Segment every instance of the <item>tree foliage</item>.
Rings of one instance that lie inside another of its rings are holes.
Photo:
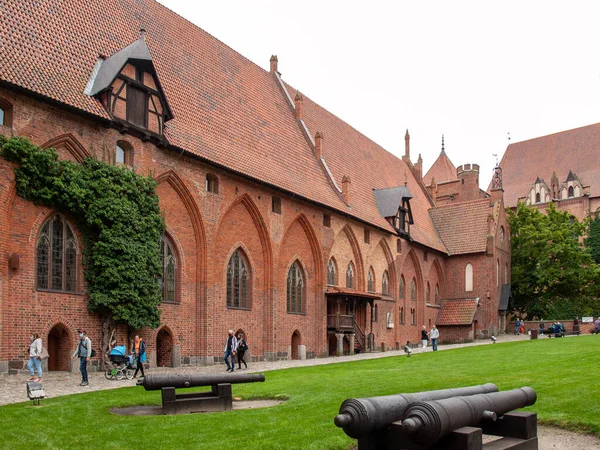
[[[593,260],[598,264],[600,264],[600,218],[597,212],[591,219],[589,223],[588,236],[586,240],[586,244],[590,250]]]
[[[552,202],[544,215],[537,209],[518,204],[516,213],[508,209],[508,218],[511,230],[513,310],[532,318],[561,319],[572,316],[597,315],[600,310],[598,300],[598,288],[596,281],[600,272],[600,267],[593,260],[589,250],[581,244],[587,229],[587,223],[578,221],[566,212],[557,211]]]
[[[151,178],[138,175],[127,168],[110,165],[94,159],[87,159],[81,164],[59,159],[55,149],[43,149],[20,137],[6,138],[0,135],[0,153],[5,159],[19,165],[15,170],[17,194],[27,200],[54,208],[67,214],[76,220],[77,226],[83,237],[84,248],[83,253],[84,273],[89,296],[88,310],[101,316],[107,320],[124,323],[136,329],[146,326],[156,328],[160,323],[160,308],[161,294],[157,280],[163,276],[159,248],[159,240],[164,227],[155,190],[156,182]]]

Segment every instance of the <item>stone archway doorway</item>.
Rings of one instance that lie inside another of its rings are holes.
[[[71,341],[69,333],[66,328],[61,324],[57,324],[49,331],[47,342],[47,348],[49,356],[48,361],[48,371],[69,371],[71,358],[70,359]]]
[[[156,342],[157,354],[156,358],[157,362],[157,367],[172,367],[172,351],[174,343],[173,337],[169,330],[163,327],[158,333]]]

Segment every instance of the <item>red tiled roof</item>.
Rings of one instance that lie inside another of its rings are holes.
[[[425,185],[426,186],[430,186],[433,178],[438,183],[457,179],[457,170],[448,157],[443,151],[422,179]]]
[[[489,199],[480,199],[470,201],[436,207],[430,210],[430,214],[441,239],[451,255],[473,253],[486,251],[488,228],[488,217],[494,212]]]
[[[570,169],[576,175],[584,186],[590,186],[590,196],[595,197],[600,196],[600,173],[597,169],[598,163],[598,150],[600,146],[600,123],[511,144],[508,146],[500,164],[503,176],[504,202],[507,207],[515,207],[519,198],[526,197],[532,184],[536,181],[538,176],[550,185],[552,175],[555,171],[560,184],[567,179]]]
[[[332,286],[327,286],[325,293],[327,295],[344,295],[374,299],[380,299],[382,296],[374,293],[360,291],[353,289],[344,287]]]
[[[473,323],[474,317],[477,310],[478,298],[473,299],[461,299],[443,300],[441,303],[442,308],[437,321],[437,326],[469,325]]]
[[[36,93],[104,119],[109,117],[98,100],[83,93],[99,54],[110,56],[138,39],[141,26],[146,27],[146,41],[160,81],[174,115],[165,127],[165,136],[172,145],[234,171],[345,213],[392,232],[392,227],[379,215],[372,190],[402,185],[407,177],[408,188],[414,197],[411,202],[415,223],[411,228],[411,237],[422,244],[444,251],[427,211],[430,203],[405,163],[376,144],[339,119],[305,97],[305,120],[312,136],[318,131],[325,132],[323,156],[339,186],[344,175],[349,175],[351,183],[349,208],[331,186],[328,178],[307,142],[275,77],[207,33],[153,0],[104,0],[90,1],[66,0],[61,3],[6,0],[0,16],[0,80]]]

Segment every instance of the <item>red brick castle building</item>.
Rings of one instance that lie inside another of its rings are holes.
[[[397,158],[281,80],[276,56],[271,58],[268,72],[153,0],[33,2],[7,0],[0,16],[0,134],[26,137],[39,146],[56,148],[61,157],[80,162],[89,157],[129,167],[137,173],[154,175],[167,230],[161,242],[164,268],[162,323],[158,330],[142,329],[152,365],[209,364],[222,359],[225,331],[230,328],[245,332],[253,359],[321,357],[345,352],[395,348],[397,343],[418,342],[421,325],[440,325],[441,341],[473,339],[502,329],[510,270],[510,248],[500,182],[488,195],[478,188],[478,166],[469,164],[454,169],[444,152],[429,172],[440,175],[422,178],[422,158],[412,163],[408,131],[404,157]],[[49,369],[68,370],[78,328],[85,328],[95,343],[100,341],[101,319],[89,314],[82,263],[82,242],[73,217],[30,203],[16,195],[14,166],[0,157],[0,373],[22,369],[30,333],[38,332],[50,350]],[[126,343],[128,329],[118,326],[117,342]]]

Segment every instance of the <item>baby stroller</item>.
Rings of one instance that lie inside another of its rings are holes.
[[[108,379],[113,379],[122,380],[123,378],[132,379],[134,375],[135,368],[132,356],[126,354],[126,346],[116,346],[109,352],[109,358],[114,367],[105,371],[105,377]]]

